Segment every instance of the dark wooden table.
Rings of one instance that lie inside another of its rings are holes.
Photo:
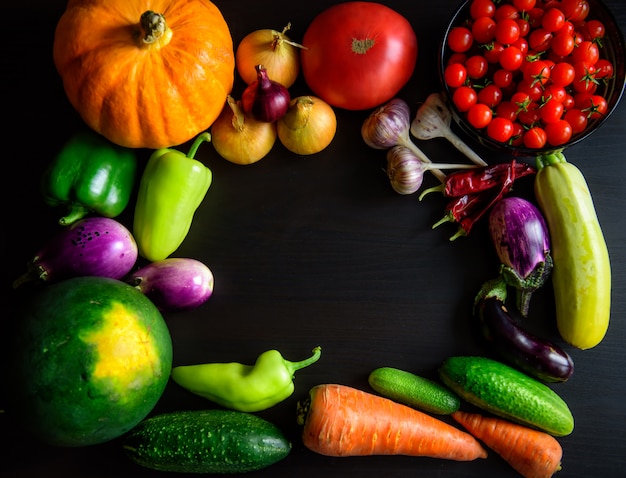
[[[294,396],[259,415],[279,425],[293,442],[293,452],[283,461],[254,475],[260,477],[294,474],[304,477],[357,475],[361,477],[512,477],[519,476],[493,452],[488,459],[464,464],[426,458],[394,457],[329,458],[312,453],[301,445],[295,405],[315,384],[337,382],[368,390],[367,375],[376,367],[393,366],[436,379],[437,366],[449,355],[486,353],[472,337],[469,322],[472,300],[481,284],[496,274],[498,264],[483,221],[468,237],[448,242],[456,227],[448,224],[431,231],[431,225],[441,217],[445,201],[436,195],[422,200],[393,193],[384,172],[384,153],[370,149],[361,141],[360,128],[367,112],[337,111],[338,132],[330,148],[307,159],[289,154],[278,142],[268,157],[246,168],[225,162],[208,144],[196,156],[213,170],[215,180],[195,217],[189,236],[174,256],[199,258],[212,269],[216,282],[214,296],[198,310],[165,315],[173,337],[175,364],[230,361],[252,363],[261,352],[275,348],[294,361],[306,356],[315,345],[323,346],[321,361],[296,374]],[[527,326],[561,344],[574,358],[576,370],[569,382],[552,386],[569,403],[576,420],[574,433],[559,440],[564,450],[562,478],[623,477],[626,452],[626,383],[624,379],[626,331],[626,219],[621,207],[626,203],[626,133],[626,105],[622,103],[602,128],[587,140],[567,151],[568,160],[578,166],[587,178],[610,251],[613,272],[612,321],[603,343],[588,351],[575,350],[561,342],[555,326],[551,285],[545,287],[534,295]],[[3,9],[2,71],[4,124],[4,225],[5,263],[2,269],[2,320],[11,320],[12,302],[11,281],[24,271],[25,263],[56,228],[56,215],[42,203],[37,184],[43,169],[63,143],[83,124],[69,105],[51,59],[53,30],[65,4],[62,0],[32,1]],[[0,454],[0,476],[158,477],[164,475],[132,465],[123,455],[118,439],[103,445],[75,449],[53,448],[34,443],[0,414],[0,431],[5,443]],[[440,88],[436,72],[437,45],[457,2],[453,0],[428,2],[398,0],[384,2],[408,18],[418,35],[420,50],[416,73],[399,95],[413,107]],[[231,28],[235,45],[246,34],[258,28],[281,29],[291,21],[291,37],[298,42],[314,16],[335,1],[325,0],[312,2],[216,0]],[[172,384],[168,387],[153,413],[214,406]],[[436,162],[464,161],[463,157],[443,139],[419,143]],[[623,30],[626,26],[626,4],[619,0],[607,0]],[[531,183],[522,183],[516,193],[532,197]],[[291,94],[309,92],[301,78]],[[132,225],[132,206],[119,220]],[[503,158],[475,146],[487,158]],[[430,175],[425,184],[436,184]],[[141,151],[143,161],[150,152]]]

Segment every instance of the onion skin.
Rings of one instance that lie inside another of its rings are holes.
[[[522,329],[509,314],[503,302],[495,296],[482,298],[476,305],[476,312],[481,333],[487,344],[492,350],[504,360],[528,374],[544,382],[563,382],[569,379],[574,370],[574,365],[570,356],[556,345],[546,340],[531,334]]]
[[[48,283],[78,276],[96,276],[121,279],[129,272],[137,261],[138,251],[136,241],[128,229],[120,223],[113,219],[104,217],[91,217],[81,220],[71,225],[55,236],[37,252],[28,264],[28,270],[12,284],[16,288],[27,282],[36,281]]]
[[[525,317],[528,313],[531,294],[546,282],[551,273],[553,264],[550,251],[550,238],[546,223],[540,211],[531,203],[523,198],[510,196],[502,199],[495,204],[489,214],[489,231],[497,254],[501,262],[502,273],[507,283],[516,289],[518,293],[517,304],[518,309]]]
[[[322,100],[313,96],[300,96],[291,100],[286,114],[277,121],[277,132],[279,140],[290,152],[301,155],[309,155],[318,153],[327,147],[333,140],[336,132],[337,126],[336,116],[332,107]]]
[[[276,124],[258,121],[251,117],[245,115],[240,102],[229,95],[222,111],[211,127],[212,144],[221,157],[234,164],[245,165],[254,163],[265,157],[272,149],[277,139]]]
[[[300,69],[300,50],[302,46],[292,41],[285,33],[292,26],[288,24],[281,32],[271,29],[262,29],[253,31],[244,37],[239,44],[236,51],[236,62],[237,70],[244,82],[248,85],[256,81],[257,77],[254,67],[259,64],[264,65],[270,77],[287,88],[293,85],[297,79]]]
[[[153,262],[128,275],[124,281],[137,289],[147,297],[162,311],[172,311],[187,310],[195,308],[206,302],[212,296],[214,284],[214,277],[210,269],[203,262],[189,258],[168,258],[163,260]]]

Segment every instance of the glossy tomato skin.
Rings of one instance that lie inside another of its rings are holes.
[[[412,76],[416,64],[418,51],[417,37],[408,20],[387,6],[373,2],[352,1],[333,5],[314,18],[304,34],[302,43],[305,48],[301,50],[301,66],[304,79],[313,93],[333,106],[349,110],[363,110],[376,107],[393,98]]]

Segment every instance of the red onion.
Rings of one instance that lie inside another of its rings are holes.
[[[274,122],[283,117],[288,110],[291,98],[288,89],[281,84],[270,79],[265,68],[261,65],[256,65],[257,76],[257,80],[248,86],[244,91],[242,95],[241,102],[244,112],[258,121],[267,122]]]

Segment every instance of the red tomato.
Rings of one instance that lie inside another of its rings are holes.
[[[496,22],[490,17],[484,16],[476,19],[472,25],[471,30],[472,35],[475,41],[481,44],[487,43],[493,40],[495,35],[496,27]]]
[[[496,117],[505,118],[513,122],[517,119],[517,116],[520,110],[519,106],[511,101],[501,101],[497,106],[495,112]]]
[[[501,67],[510,71],[514,71],[520,68],[523,62],[524,58],[523,53],[517,47],[509,46],[504,48],[504,49],[500,55],[499,60]]]
[[[564,31],[558,31],[554,36],[550,44],[550,47],[555,54],[563,57],[568,55],[572,53],[575,47],[575,41],[574,36]]]
[[[574,80],[575,76],[575,72],[574,68],[570,63],[566,62],[562,62],[556,64],[551,71],[551,76],[550,76],[552,84],[564,87],[570,85]]]
[[[480,55],[474,55],[469,57],[465,63],[465,67],[467,71],[467,76],[473,79],[480,79],[487,73],[488,69],[488,63],[484,56]]]
[[[478,93],[478,100],[479,102],[487,105],[492,108],[496,107],[502,100],[502,90],[496,85],[491,83],[482,88]]]
[[[564,144],[568,142],[571,138],[573,133],[571,126],[566,120],[562,119],[552,123],[546,124],[545,129],[546,139],[549,144],[553,146],[559,146]]]
[[[473,19],[477,19],[481,17],[493,17],[495,13],[496,9],[495,3],[491,0],[473,0],[470,6],[470,15]]]
[[[591,41],[586,40],[581,43],[573,50],[572,55],[572,59],[574,63],[579,61],[584,62],[590,65],[594,65],[598,61],[599,57],[599,50],[597,44]]]
[[[516,20],[509,18],[504,18],[497,22],[495,29],[495,37],[497,41],[505,45],[509,45],[512,44],[518,40],[520,36],[520,28]]]
[[[533,85],[538,84],[543,85],[547,83],[549,79],[551,74],[551,70],[547,63],[541,60],[536,60],[529,63],[524,70],[523,75],[524,79],[529,82]]]
[[[581,133],[586,128],[588,121],[587,114],[580,109],[576,108],[570,108],[565,114],[563,119],[567,121],[570,125],[572,129],[573,134]]]
[[[486,105],[481,103],[477,103],[470,107],[466,114],[468,122],[475,128],[480,129],[484,128],[491,122],[492,118],[492,110]]]
[[[499,117],[495,117],[487,124],[487,135],[496,141],[503,142],[507,142],[512,136],[514,132],[513,122],[507,118]]]
[[[559,30],[564,26],[566,19],[564,13],[559,9],[554,7],[547,10],[542,17],[542,27],[550,32],[555,32]]]
[[[536,4],[536,0],[513,0],[513,5],[520,11],[525,11],[527,12],[534,8]]]
[[[387,6],[373,2],[346,2],[331,6],[316,16],[305,32],[302,43],[306,48],[301,50],[301,67],[304,79],[313,93],[331,105],[349,110],[364,110],[378,106],[393,98],[412,76],[417,61],[418,45],[415,33],[407,19]]]
[[[462,85],[466,81],[467,77],[467,71],[464,65],[460,63],[452,63],[445,68],[444,73],[444,80],[447,85],[452,88],[456,88]]]
[[[600,58],[594,65],[596,69],[595,74],[595,79],[609,78],[613,77],[614,71],[614,66],[610,61],[606,59]]]
[[[553,98],[546,101],[540,108],[540,113],[542,121],[547,124],[554,123],[560,120],[564,111],[563,103]]]
[[[452,51],[457,52],[465,52],[469,50],[473,42],[473,38],[471,30],[465,27],[461,26],[457,26],[452,28],[448,34],[447,40],[448,46]]]
[[[547,136],[544,130],[540,127],[535,126],[526,131],[523,136],[523,143],[526,147],[531,148],[541,148],[546,145],[547,140]]]
[[[477,94],[475,90],[471,87],[467,86],[462,86],[454,90],[452,100],[455,105],[459,111],[464,112],[468,111],[470,107],[477,103]]]

